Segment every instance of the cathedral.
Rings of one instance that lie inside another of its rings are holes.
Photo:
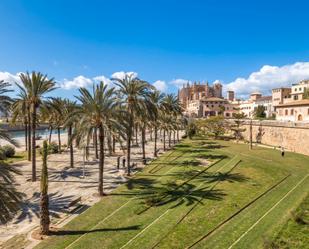
[[[196,82],[190,85],[189,82],[178,92],[178,97],[181,104],[184,109],[184,114],[188,116],[195,117],[206,117],[210,116],[223,115],[226,117],[231,117],[233,110],[233,108],[228,100],[224,99],[222,95],[222,84],[218,83],[214,83],[213,85],[209,85],[208,82],[204,83]]]
[[[182,89],[179,92],[179,99],[184,108],[186,108],[190,101],[197,100],[199,100],[203,98],[208,98],[213,97],[222,98],[222,86],[220,83],[216,83],[211,86],[210,86],[207,81],[206,83],[195,82],[191,85],[190,86],[189,81],[186,86],[184,85]]]

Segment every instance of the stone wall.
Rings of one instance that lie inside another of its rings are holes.
[[[262,134],[260,141],[263,145],[264,144],[275,146],[283,146],[287,150],[307,155],[309,155],[309,123],[280,122],[276,121],[252,121],[252,134],[253,142],[256,142],[258,134]],[[246,130],[243,134],[245,139],[249,140],[250,125],[249,124],[250,121],[246,121],[244,126]]]

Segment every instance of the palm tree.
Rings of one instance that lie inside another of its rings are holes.
[[[146,109],[146,105],[145,98],[149,96],[150,92],[154,87],[147,82],[139,79],[135,77],[132,73],[131,75],[127,75],[122,79],[115,78],[111,80],[113,80],[116,86],[118,86],[118,93],[120,98],[121,104],[126,110],[127,113],[124,120],[126,129],[127,149],[127,173],[130,177],[130,165],[131,147],[131,143],[133,131],[134,123],[134,118],[138,115],[136,114],[140,112],[144,109]]]
[[[63,102],[63,108],[62,113],[64,117],[65,121],[63,126],[67,128],[68,136],[68,144],[70,151],[70,167],[73,168],[74,166],[74,162],[73,143],[73,126],[76,124],[77,120],[77,116],[71,116],[71,114],[75,112],[77,110],[77,106],[76,101],[72,101],[68,99],[64,99]]]
[[[48,186],[48,178],[47,159],[48,151],[47,142],[45,139],[43,142],[42,158],[42,162],[41,181],[41,186],[40,207],[40,230],[42,235],[48,235],[49,233],[50,218],[49,217],[49,207]]]
[[[153,113],[152,118],[153,116],[152,124],[154,128],[154,157],[157,157],[157,144],[158,130],[159,124],[158,125],[159,120],[159,117],[161,110],[162,101],[164,97],[164,94],[163,94],[158,91],[153,91],[150,95],[150,100],[152,103],[154,108],[153,109]]]
[[[2,161],[0,161],[0,197],[1,195],[0,202],[0,224],[4,224],[5,223],[12,218],[15,213],[20,210],[20,204],[24,195],[16,190],[15,185],[16,185],[15,180],[13,175],[16,174],[21,174],[21,173],[16,167],[7,164]]]
[[[171,145],[171,133],[173,130],[174,134],[174,141],[175,139],[175,131],[177,128],[177,124],[176,126],[177,120],[177,116],[181,115],[181,110],[182,112],[181,106],[178,99],[176,95],[171,94],[167,94],[163,99],[162,104],[164,114],[163,116],[165,120],[164,122],[170,122],[167,124],[163,124],[165,125],[165,129],[164,129],[168,134],[169,148]],[[164,133],[164,141],[165,139],[165,131]]]
[[[14,101],[14,102],[11,107],[12,114],[12,118],[11,122],[14,124],[21,121],[24,126],[25,138],[25,150],[28,151],[28,158],[29,162],[31,159],[31,152],[29,140],[30,136],[30,116],[28,110],[28,102],[26,96],[19,95]]]
[[[3,114],[8,115],[9,110],[11,105],[13,102],[12,98],[6,95],[6,93],[11,92],[13,91],[9,89],[8,89],[11,85],[11,84],[2,80],[0,80],[0,110]]]
[[[31,141],[32,175],[32,181],[36,181],[36,138],[35,133],[36,135],[37,114],[37,110],[40,106],[42,104],[44,95],[55,89],[55,82],[53,78],[49,79],[48,80],[47,75],[43,75],[42,73],[38,72],[32,72],[31,74],[28,73],[24,74],[24,73],[20,74],[20,78],[22,83],[21,85],[16,83],[18,87],[20,92],[23,96],[27,96],[28,104],[30,108],[31,116],[31,132],[32,137]]]
[[[15,185],[14,174],[21,174],[19,170],[15,167],[7,164],[0,160],[0,197],[1,195],[0,202],[0,223],[4,224],[10,219],[11,219],[16,212],[20,209],[20,204],[22,199],[24,195],[16,190]],[[9,113],[9,108],[12,102],[11,98],[5,95],[6,93],[12,91],[7,88],[11,85],[8,83],[3,82],[5,81],[0,81],[0,108],[1,112],[5,113]],[[0,129],[0,138],[18,147],[18,143],[13,139],[11,137],[4,129]]]
[[[47,115],[51,118],[50,119],[49,121],[51,125],[51,128],[55,128],[57,130],[58,136],[58,153],[62,154],[61,153],[61,129],[64,125],[65,119],[66,117],[64,111],[65,113],[65,103],[63,99],[59,97],[55,97],[57,98],[50,98],[50,100],[46,102]]]
[[[105,155],[104,151],[105,135],[110,126],[117,126],[118,124],[117,120],[114,118],[118,115],[115,112],[115,107],[117,103],[115,95],[114,88],[107,89],[107,85],[105,85],[102,81],[99,85],[93,86],[93,91],[91,92],[84,88],[79,89],[80,96],[75,97],[80,101],[81,105],[71,116],[79,115],[79,122],[78,122],[75,135],[77,144],[80,145],[81,141],[84,140],[89,141],[93,133],[93,129],[97,129],[99,134],[98,136],[99,140],[99,182],[98,191],[100,196],[104,196],[103,188],[103,184],[104,162]]]

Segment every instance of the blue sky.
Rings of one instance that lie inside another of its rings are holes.
[[[0,7],[1,18],[0,25],[1,36],[0,43],[0,79],[11,81],[20,72],[38,70],[57,80],[62,87],[53,94],[69,97],[76,93],[76,86],[89,86],[98,77],[107,81],[114,72],[137,72],[139,77],[157,85],[161,89],[167,92],[176,92],[178,87],[187,80],[210,81],[220,80],[226,88],[236,90],[239,95],[244,96],[255,89],[267,94],[272,87],[287,85],[304,78],[309,78],[309,22],[308,17],[309,1],[264,0],[254,1],[193,0],[189,1],[173,0],[133,1],[116,1],[28,0],[1,0]]]

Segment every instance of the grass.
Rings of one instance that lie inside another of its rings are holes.
[[[290,218],[285,224],[277,235],[275,239],[271,241],[266,239],[265,243],[274,247],[285,249],[309,248],[309,194],[308,193],[296,210],[292,210],[290,213]]]
[[[37,248],[183,248],[191,247],[196,248],[267,248],[270,244],[266,241],[277,241],[278,236],[289,238],[295,236],[291,224],[291,211],[296,209],[308,194],[309,190],[309,157],[287,152],[283,159],[277,150],[256,147],[250,152],[247,145],[224,141],[216,141],[197,138],[193,140],[185,140],[171,151],[167,152],[154,161],[125,184],[117,188],[114,192],[70,222],[60,230],[38,245]],[[305,245],[305,236],[297,236],[300,241],[295,248],[305,248],[298,245]]]
[[[23,151],[19,152],[16,152],[14,156],[11,157],[6,159],[5,161],[4,159],[5,162],[11,164],[17,162],[22,161],[27,159],[27,152]]]

